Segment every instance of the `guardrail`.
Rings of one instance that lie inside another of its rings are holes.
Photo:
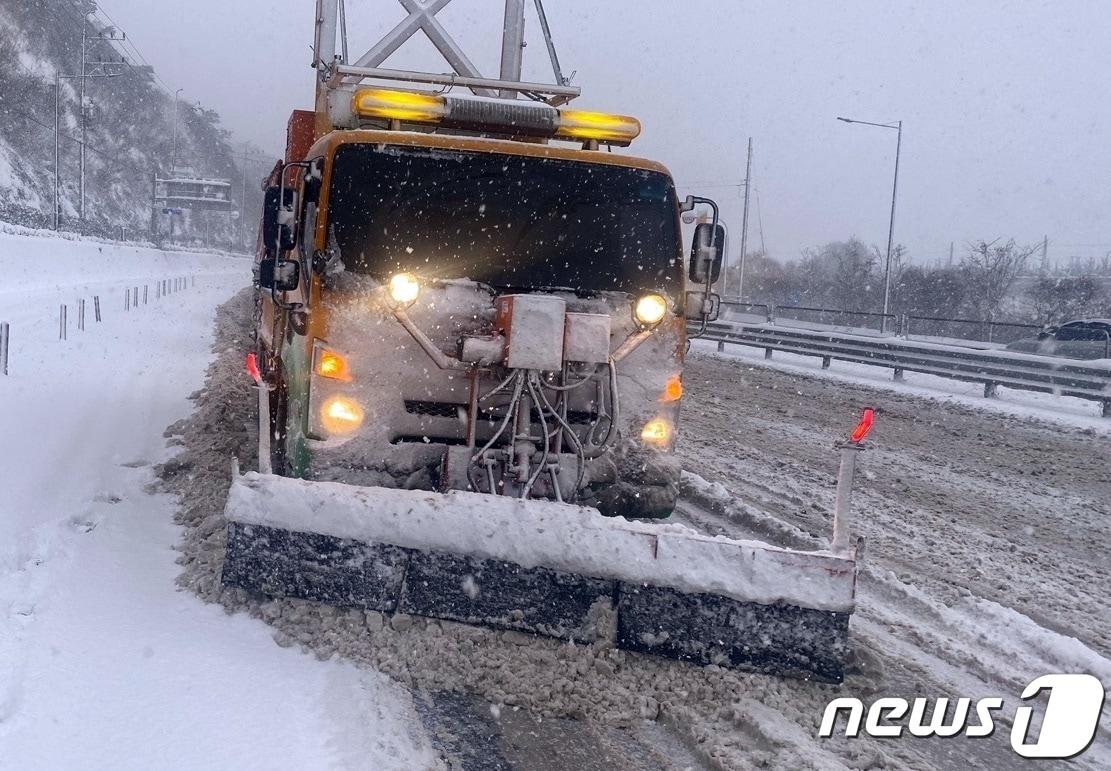
[[[1014,322],[904,315],[901,324],[901,334],[905,337],[915,334],[924,336],[947,337],[992,343],[1009,343],[1032,334],[1036,334],[1044,328],[1042,325]]]
[[[756,315],[784,326],[790,326],[790,322],[832,327],[868,329],[879,335],[899,336],[909,339],[911,335],[968,340],[972,342],[1009,343],[1042,330],[1042,325],[1019,322],[924,316],[909,314],[892,314],[795,305],[778,305],[770,303],[749,303],[722,299],[721,306],[743,314]]]
[[[901,380],[904,372],[911,371],[984,384],[984,397],[994,397],[999,386],[1064,395],[1100,402],[1103,417],[1111,417],[1111,362],[1093,362],[1003,351],[984,350],[891,338],[881,338],[761,324],[728,323],[718,321],[710,324],[701,339],[716,341],[720,352],[728,343],[763,348],[768,359],[774,350],[821,358],[823,369],[834,359],[894,369],[895,380]]]
[[[186,275],[155,280],[155,300],[196,285],[196,276]],[[4,320],[0,325],[0,375],[7,376],[10,347],[10,323]],[[58,305],[58,341],[67,341],[70,327],[69,305],[65,302]],[[140,285],[123,286],[124,300],[124,312],[140,307]],[[75,300],[76,318],[76,331],[86,331],[86,298],[80,297]],[[99,324],[102,320],[100,295],[92,295],[95,322]],[[141,305],[148,305],[150,284],[143,284]]]

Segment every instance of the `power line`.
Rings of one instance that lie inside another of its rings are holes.
[[[150,73],[161,89],[169,95],[173,92],[166,83],[162,81],[153,67],[138,49],[129,37],[124,33],[124,39],[115,41],[123,44],[125,54],[129,52],[144,66],[150,68]],[[121,31],[121,26],[97,3],[91,16],[103,27],[110,27]],[[68,5],[61,7],[76,14],[67,17],[70,22],[70,27],[76,34],[80,33],[81,16],[79,10]],[[104,18],[96,18],[100,15]]]
[[[35,117],[29,112],[11,107],[6,107],[7,111],[15,113],[20,115],[39,126],[48,129],[53,133],[55,127],[51,124],[45,123]],[[24,76],[33,80],[46,82],[45,78],[32,72],[18,63],[14,63],[14,67]],[[111,160],[117,163],[119,155],[111,156],[104,151],[91,144],[86,143],[86,148],[95,153]],[[62,132],[61,136],[81,144],[81,139],[73,134]]]
[[[125,38],[124,43],[143,65],[149,69],[153,78],[167,94],[167,96],[171,95],[173,91],[159,76],[154,68],[138,49],[131,38]],[[98,4],[93,15],[101,15],[107,23],[106,26],[110,26],[120,30],[121,27],[108,13],[103,7]]]
[[[55,126],[40,121],[29,113],[19,110],[13,110],[30,121],[53,132]],[[118,162],[118,154],[113,156],[91,144],[86,143],[86,148],[94,153],[114,162]],[[62,131],[61,136],[71,140],[80,145],[82,143],[80,137]]]

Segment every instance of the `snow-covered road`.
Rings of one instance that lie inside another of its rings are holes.
[[[22,277],[0,287],[0,320],[13,322],[11,372],[0,387],[0,768],[687,768],[1015,768],[1006,721],[990,740],[817,738],[823,707],[835,696],[1002,696],[1013,704],[1024,685],[1039,674],[1088,671],[1111,683],[1111,566],[1104,549],[1111,527],[1111,467],[1105,427],[1067,403],[1010,407],[807,375],[794,363],[697,353],[689,361],[679,450],[688,472],[680,519],[702,529],[802,548],[823,547],[828,536],[837,459],[832,446],[866,403],[878,408],[873,447],[862,459],[853,529],[867,541],[852,634],[858,657],[842,687],[708,668],[440,622],[333,610],[298,601],[261,602],[218,586],[221,508],[232,453],[247,462],[253,451],[253,402],[241,358],[249,336],[250,297],[236,292],[248,282],[248,263],[225,257],[0,234],[0,275]],[[104,297],[104,321],[57,341],[57,305],[97,292]],[[122,287],[195,274],[195,286],[124,313]],[[1106,728],[1076,767],[1111,767]]]
[[[0,769],[61,768],[423,769],[452,768],[519,769],[697,767],[698,763],[666,729],[648,721],[633,731],[568,719],[552,719],[435,689],[413,690],[374,668],[329,655],[315,656],[259,621],[224,609],[178,587],[181,530],[179,500],[160,490],[158,474],[181,473],[182,421],[196,408],[189,397],[202,388],[212,355],[215,308],[249,282],[249,261],[225,257],[0,233],[0,273],[19,277],[0,289],[0,319],[12,323],[11,375],[0,380],[0,637]],[[67,341],[57,340],[57,305],[75,306],[81,296],[89,299],[88,329],[78,332],[73,315]],[[249,382],[241,368],[245,337],[227,338],[235,388]],[[155,301],[154,282],[182,275],[192,277],[187,288]],[[147,305],[124,312],[123,287],[150,285]],[[209,446],[224,483],[231,455]],[[103,322],[92,321],[91,296],[101,295]],[[236,397],[215,410],[244,407]]]
[[[689,363],[680,450],[685,468],[716,485],[688,475],[682,518],[711,532],[759,539],[797,548],[819,548],[829,540],[838,457],[832,443],[847,433],[864,406],[876,407],[876,427],[861,461],[854,498],[853,533],[866,539],[857,610],[851,626],[863,663],[846,681],[845,692],[868,701],[879,696],[1001,696],[1016,704],[1023,687],[1037,676],[1057,672],[1088,672],[1111,685],[1111,563],[1104,548],[1111,533],[1111,459],[1106,430],[1066,411],[1012,412],[990,404],[924,397],[897,387],[870,387],[830,377],[803,375],[796,365],[700,352]],[[1011,768],[1018,762],[1001,731],[990,740],[919,741],[928,761],[947,768],[963,757],[981,767]],[[1111,744],[1106,727],[1076,764],[1096,768],[1111,766]]]

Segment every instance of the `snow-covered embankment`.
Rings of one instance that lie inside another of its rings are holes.
[[[12,324],[10,376],[0,376],[0,753],[3,768],[307,767],[351,765],[352,758],[384,767],[421,767],[429,758],[424,747],[407,738],[406,697],[383,676],[338,663],[322,663],[274,645],[265,628],[245,618],[232,618],[175,587],[178,528],[172,523],[177,504],[170,495],[149,493],[153,465],[170,457],[163,428],[190,413],[188,394],[200,386],[210,354],[213,308],[249,281],[249,261],[220,255],[162,252],[147,248],[0,233],[0,320]],[[185,289],[156,300],[155,282],[179,276],[197,277]],[[124,312],[124,286],[148,286],[148,303]],[[58,304],[69,304],[68,340],[58,340]],[[76,300],[87,298],[86,331],[77,330]],[[100,296],[103,322],[93,321],[92,296]]]

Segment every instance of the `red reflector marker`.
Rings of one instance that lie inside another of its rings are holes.
[[[261,385],[261,374],[258,365],[257,358],[255,353],[248,353],[246,357],[246,369],[257,385]]]
[[[864,409],[861,420],[852,432],[850,436],[850,442],[855,443],[861,442],[869,433],[873,427],[874,419],[874,409],[870,407]]]

